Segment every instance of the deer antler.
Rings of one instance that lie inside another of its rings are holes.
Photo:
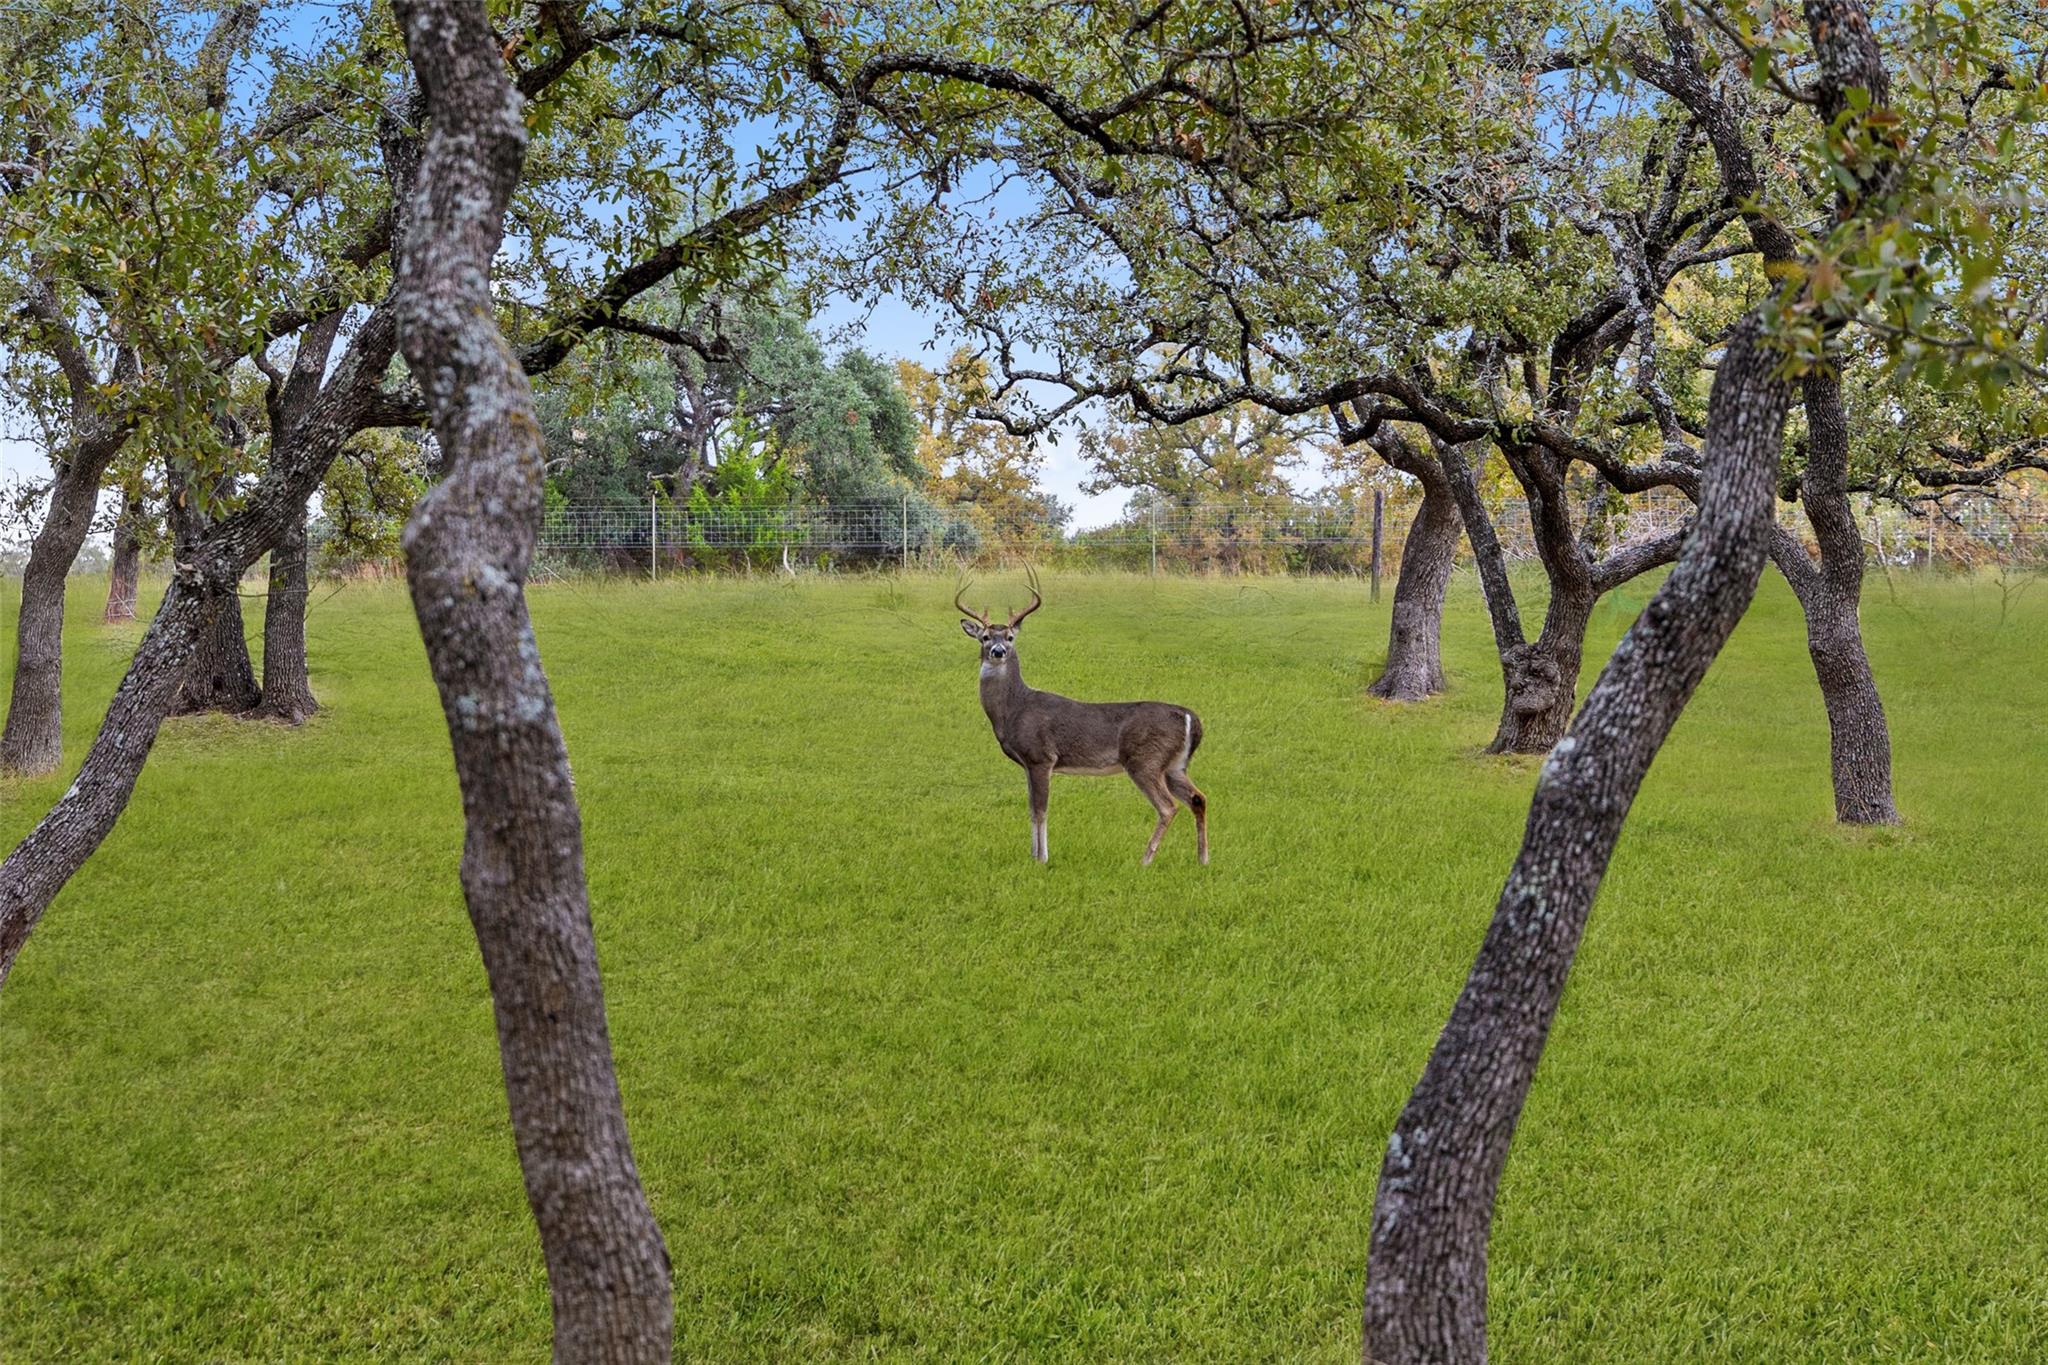
[[[966,606],[962,600],[967,583],[964,579],[956,592],[954,607],[964,615],[977,619],[985,629],[989,623],[987,608],[983,608],[980,612],[976,612]]]
[[[1008,627],[1013,629],[1026,617],[1039,608],[1042,604],[1042,598],[1039,592],[1039,583],[1035,568],[1027,566],[1027,579],[1032,597],[1031,605],[1013,615],[1009,618]]]

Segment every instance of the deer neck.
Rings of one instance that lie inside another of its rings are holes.
[[[1000,721],[1030,691],[1022,681],[1020,663],[1013,648],[1006,658],[994,664],[984,663],[981,669],[979,683],[980,696],[985,710],[993,721]]]

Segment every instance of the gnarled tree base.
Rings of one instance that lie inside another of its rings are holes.
[[[208,713],[243,714],[255,709],[261,697],[244,634],[239,598],[231,593],[212,597],[201,606],[204,617],[193,653],[171,709],[172,716]]]
[[[1565,734],[1573,712],[1583,636],[1564,650],[1542,639],[1510,648],[1501,659],[1506,694],[1496,735],[1487,748],[1487,753],[1539,755],[1548,753]]]

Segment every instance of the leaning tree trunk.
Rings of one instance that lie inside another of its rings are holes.
[[[1792,394],[1778,372],[1782,357],[1763,340],[1760,315],[1752,311],[1730,333],[1710,393],[1698,515],[1675,568],[1625,635],[1570,730],[1545,762],[1521,847],[1463,991],[1389,1142],[1373,1213],[1364,1309],[1363,1357],[1387,1365],[1486,1361],[1487,1242],[1498,1188],[1512,1139],[1595,895],[1639,785],[1681,711],[1752,600],[1769,539],[1782,428]],[[1848,90],[1862,88],[1874,109],[1888,101],[1888,76],[1866,12],[1858,0],[1805,0],[1804,13],[1816,55],[1814,83],[1824,118],[1845,116]],[[1665,19],[1685,79],[1704,86],[1704,72],[1675,11]],[[1749,149],[1739,136],[1715,137],[1725,182]]]
[[[1364,1359],[1384,1365],[1433,1365],[1486,1361],[1487,1246],[1494,1204],[1512,1138],[1596,892],[1639,784],[1671,727],[1753,596],[1763,559],[1780,435],[1790,396],[1752,316],[1730,338],[1711,396],[1698,526],[1673,571],[1618,647],[1574,725],[1545,762],[1522,845],[1465,987],[1389,1142],[1373,1213],[1364,1310]]]
[[[188,665],[192,648],[202,634],[210,599],[217,606],[221,595],[197,592],[174,580],[108,709],[99,733],[74,783],[43,820],[0,865],[0,985],[5,982],[16,957],[46,907],[111,830],[125,806]]]
[[[1444,601],[1454,566],[1461,525],[1454,494],[1440,471],[1431,470],[1432,477],[1423,481],[1423,498],[1403,547],[1393,601],[1392,618],[1386,661],[1382,673],[1367,689],[1371,695],[1398,702],[1420,701],[1443,692],[1446,684],[1441,661],[1441,632]]]
[[[19,951],[52,901],[101,843],[121,815],[215,610],[239,608],[235,589],[241,575],[285,533],[347,438],[362,428],[394,349],[393,310],[387,304],[374,309],[353,337],[348,353],[290,441],[272,445],[272,466],[243,509],[210,528],[177,559],[164,598],[140,642],[75,781],[0,866],[0,985],[4,985]]]
[[[141,541],[140,532],[144,508],[141,496],[130,490],[124,496],[124,506],[113,532],[109,592],[103,615],[103,622],[113,623],[135,619],[139,590]]]
[[[1891,788],[1891,753],[1887,719],[1861,636],[1857,597],[1838,592],[1829,582],[1826,551],[1818,567],[1796,536],[1781,527],[1773,529],[1772,558],[1794,591],[1804,616],[1809,654],[1824,700],[1830,733],[1831,776],[1837,820],[1843,823],[1877,825],[1900,823]]]
[[[101,477],[130,432],[126,424],[101,424],[81,438],[57,471],[43,525],[35,536],[24,572],[21,605],[17,625],[17,653],[8,714],[0,739],[0,771],[20,777],[55,771],[61,760],[61,693],[63,617],[67,577],[88,532],[96,507]]]
[[[1504,752],[1503,742],[1524,744],[1519,724],[1509,729],[1515,715],[1518,690],[1531,706],[1539,701],[1535,689],[1521,680],[1531,667],[1526,662],[1531,648],[1525,637],[1504,551],[1479,491],[1478,473],[1458,447],[1442,443],[1437,454],[1473,552],[1502,673],[1504,698],[1502,720],[1489,752]],[[1547,691],[1542,699],[1546,705],[1553,694]],[[1575,689],[1576,662],[1572,668]]]
[[[309,683],[305,630],[308,590],[306,517],[303,509],[271,552],[268,595],[265,604],[263,673],[260,703],[256,709],[259,715],[297,725],[319,710]]]
[[[1831,769],[1837,819],[1848,824],[1897,824],[1900,818],[1893,799],[1891,748],[1887,719],[1862,638],[1859,608],[1864,569],[1864,547],[1847,495],[1848,426],[1839,383],[1835,376],[1814,372],[1803,378],[1803,397],[1809,432],[1807,463],[1799,494],[1821,554],[1816,567],[1799,546],[1773,553],[1800,602],[1805,619],[1810,656],[1824,700],[1830,728]]]
[[[542,454],[530,386],[493,320],[490,271],[526,144],[525,125],[481,0],[398,0],[396,10],[430,111],[429,133],[396,274],[402,349],[427,401],[449,474],[419,505],[404,535],[408,583],[450,734],[466,824],[462,884],[490,984],[516,1144],[549,1275],[557,1362],[667,1362],[671,1355],[673,1316],[669,1260],[633,1159],[613,1064],[582,859],[580,817],[562,738],[522,592],[542,517]]]

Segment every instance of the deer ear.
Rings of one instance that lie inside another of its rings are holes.
[[[960,624],[964,633],[973,639],[980,640],[983,635],[983,629],[979,622],[962,618]]]

